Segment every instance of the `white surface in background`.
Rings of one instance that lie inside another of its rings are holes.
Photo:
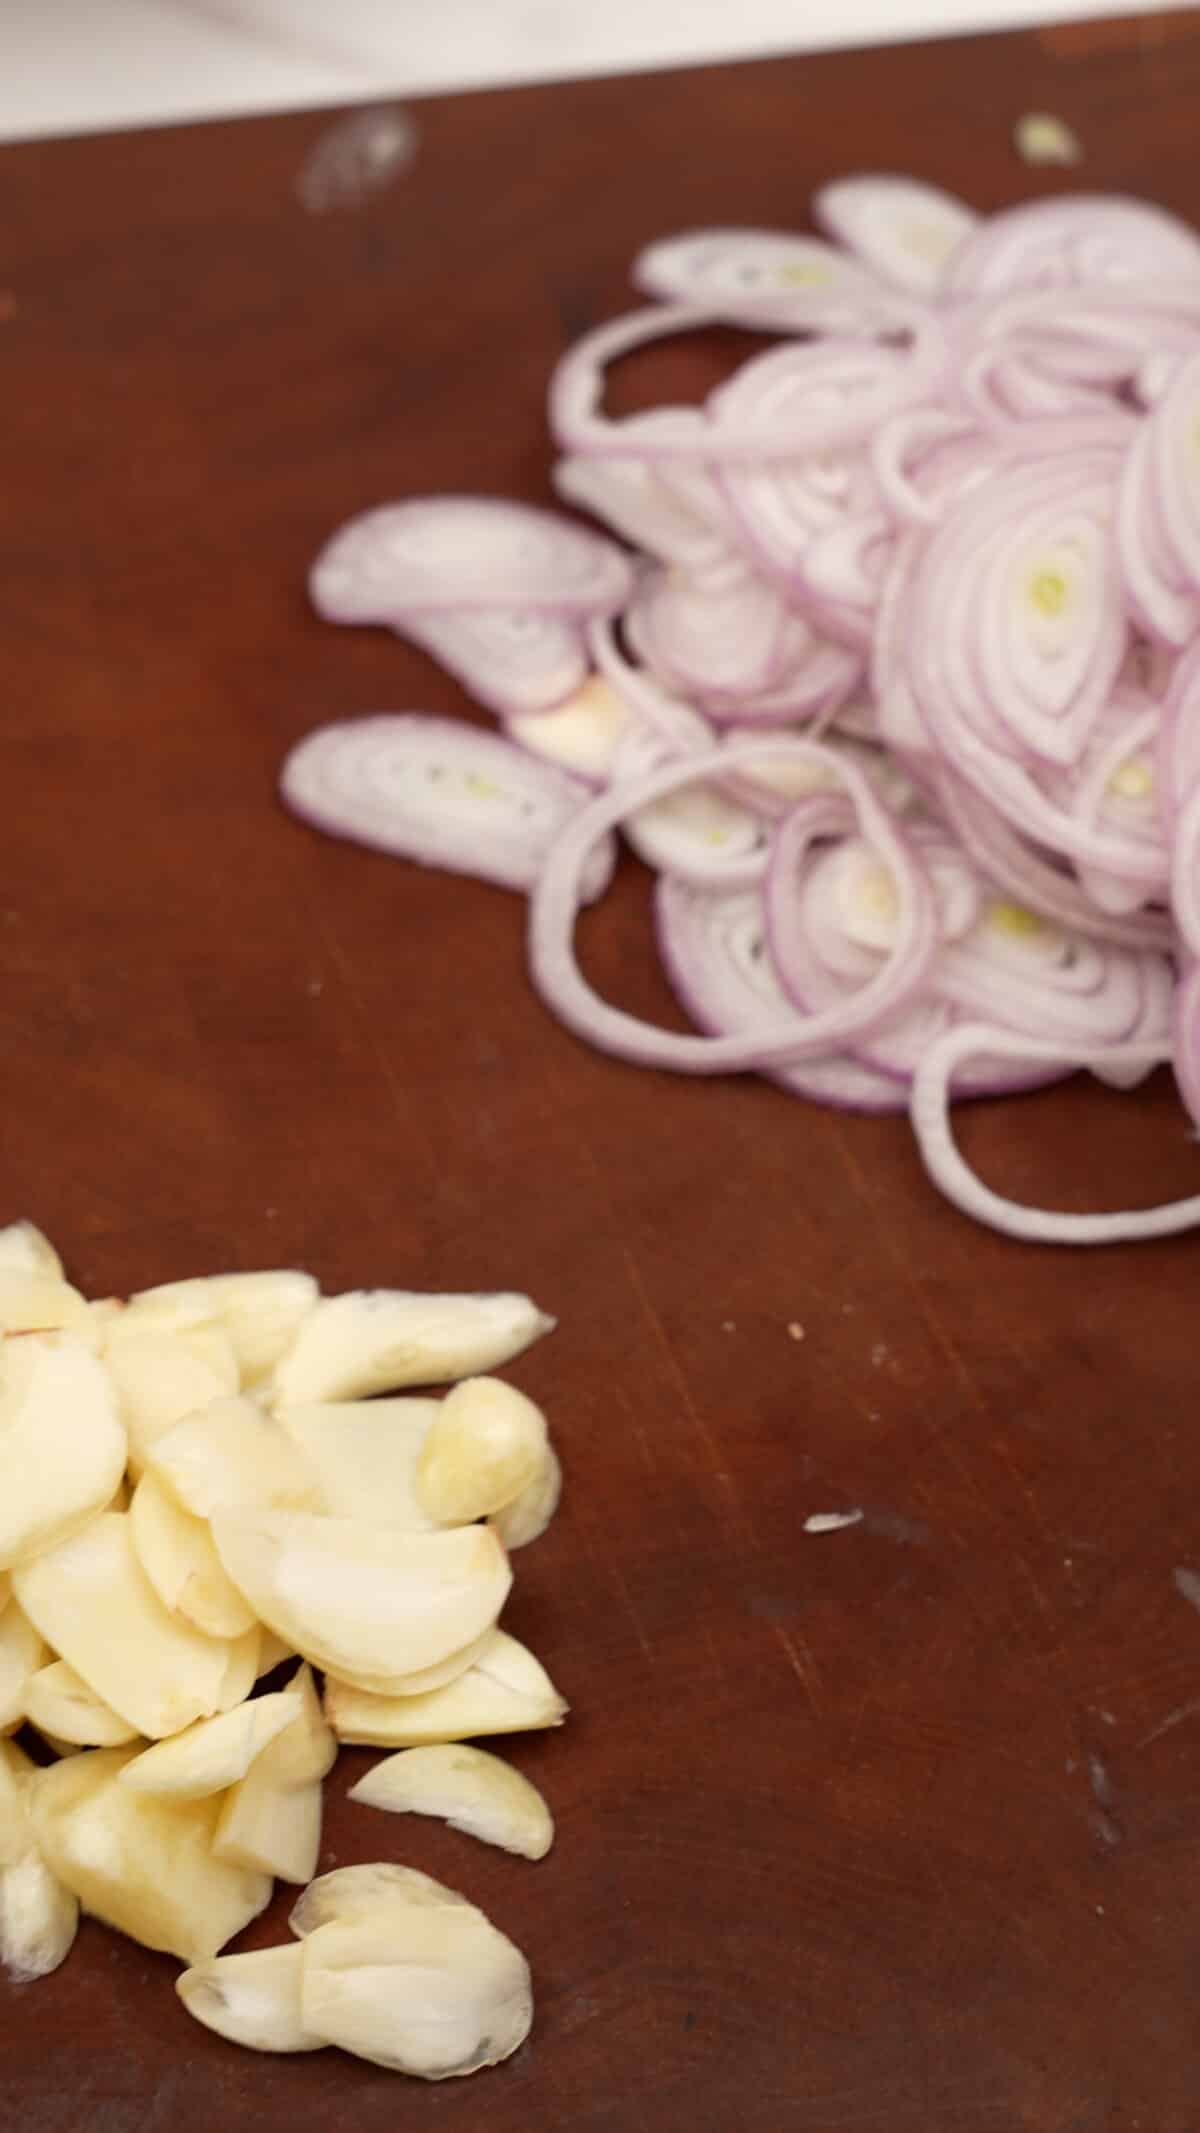
[[[322,105],[357,99],[602,73],[1077,18],[1102,12],[1151,13],[1151,0],[837,0],[522,0],[0,0],[0,140],[221,115]]]

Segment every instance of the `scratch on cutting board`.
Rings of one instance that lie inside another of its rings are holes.
[[[1134,1744],[1138,1750],[1146,1748],[1190,1717],[1200,1713],[1200,1699],[1194,1699],[1173,1709],[1154,1727]]]
[[[815,1715],[822,1715],[824,1708],[823,1686],[820,1674],[809,1648],[804,1639],[797,1634],[790,1634],[781,1624],[773,1623],[771,1629],[784,1651],[791,1669],[796,1676]]]
[[[632,1285],[678,1388],[684,1409],[704,1448],[715,1478],[723,1489],[732,1521],[747,1537],[752,1537],[745,1515],[728,1472],[723,1466],[718,1445],[695,1404],[688,1381],[647,1292],[639,1267],[631,1249],[625,1245],[622,1254]]]
[[[643,1654],[649,1664],[655,1664],[654,1648],[644,1629],[635,1602],[615,1557],[611,1554],[607,1560],[610,1578],[617,1590],[626,1613],[631,1623]]]

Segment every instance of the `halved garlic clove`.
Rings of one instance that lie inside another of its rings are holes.
[[[237,1391],[238,1379],[236,1363],[229,1340],[219,1328],[210,1328],[202,1342],[186,1330],[163,1330],[130,1320],[128,1310],[109,1328],[103,1355],[116,1390],[132,1453],[139,1466],[144,1465],[155,1442],[178,1421]]]
[[[326,2040],[305,2030],[301,2016],[302,1945],[295,1943],[218,1958],[186,1970],[176,1981],[176,1991],[189,2013],[204,2025],[229,2041],[263,2052],[304,2052],[326,2048]]]
[[[255,1626],[256,1616],[222,1568],[207,1522],[184,1510],[149,1467],[137,1483],[130,1506],[133,1541],[142,1567],[163,1604],[171,1611],[180,1613],[206,1635],[219,1638],[242,1637]]]
[[[331,1676],[326,1679],[325,1706],[327,1718],[339,1740],[348,1743],[398,1748],[552,1727],[561,1724],[569,1708],[538,1661],[524,1645],[498,1629],[470,1669],[447,1685],[424,1695],[389,1697],[369,1694]]]
[[[164,1608],[141,1568],[132,1539],[130,1514],[104,1512],[67,1542],[16,1570],[13,1581],[17,1599],[37,1630],[104,1702],[147,1739],[167,1736],[218,1709],[233,1646],[207,1637]],[[12,1607],[0,1622],[2,1633]]]
[[[391,1861],[356,1864],[334,1869],[310,1882],[291,1910],[288,1923],[291,1931],[302,1939],[330,1922],[353,1923],[377,1915],[381,1907],[393,1902],[433,1908],[471,1908],[468,1899],[419,1870]]]
[[[53,1280],[63,1280],[63,1264],[55,1248],[39,1229],[26,1218],[0,1227],[0,1271],[9,1274],[36,1276]]]
[[[547,1450],[547,1427],[542,1411],[519,1390],[494,1377],[474,1377],[457,1384],[445,1397],[423,1440],[414,1477],[417,1499],[428,1517],[440,1523],[465,1523],[498,1510],[522,1492],[539,1473]]]
[[[414,1477],[422,1442],[441,1405],[436,1399],[411,1396],[355,1402],[317,1402],[275,1409],[278,1424],[303,1451],[320,1484],[328,1514],[405,1527],[415,1531],[430,1530],[436,1522],[427,1516],[416,1499]]]
[[[351,1292],[321,1299],[276,1367],[271,1386],[277,1404],[344,1400],[416,1386],[445,1383],[495,1368],[515,1357],[556,1323],[522,1294],[454,1295],[378,1290]]]
[[[77,1932],[79,1908],[76,1898],[61,1882],[32,1845],[20,1858],[0,1869],[0,1964],[17,1983],[29,1982],[51,1974],[68,1956]]]
[[[251,1399],[221,1398],[181,1419],[159,1436],[146,1457],[150,1468],[186,1511],[204,1520],[229,1504],[244,1509],[259,1506],[318,1512],[324,1508],[320,1486],[303,1453],[282,1428]]]
[[[130,1312],[141,1322],[183,1327],[218,1319],[232,1343],[242,1386],[251,1386],[263,1379],[292,1344],[319,1297],[318,1285],[312,1276],[299,1270],[279,1269],[190,1278],[162,1285],[136,1293],[130,1300]]]
[[[122,1479],[127,1455],[126,1437],[104,1366],[73,1334],[52,1332],[3,1341],[4,1374],[0,1390],[0,1468],[6,1477],[0,1493],[0,1566],[9,1568],[32,1559],[86,1524],[112,1497]]]
[[[516,1769],[486,1751],[461,1744],[442,1744],[406,1749],[374,1766],[348,1793],[351,1800],[390,1812],[424,1814],[444,1819],[453,1828],[526,1858],[541,1859],[553,1842],[553,1821],[547,1804],[535,1786]]]
[[[30,1684],[46,1657],[42,1636],[17,1602],[11,1602],[0,1619],[0,1732],[19,1728],[25,1717]]]
[[[435,1906],[390,1900],[375,1913],[352,1922],[331,1922],[309,1933],[302,1943],[301,2017],[305,2029],[374,2064],[434,2081],[464,2075],[509,2057],[527,2037],[532,2023],[532,1991],[528,1964],[519,1950],[470,1904]]]
[[[120,1773],[137,1751],[123,1748],[88,1750],[39,1772],[29,1788],[35,1840],[55,1874],[78,1898],[83,1908],[147,1947],[162,1950],[193,1964],[206,1961],[265,1908],[271,1893],[270,1878],[222,1861],[213,1854],[213,1839],[220,1810],[219,1798],[170,1802],[132,1791],[119,1782]]]
[[[213,1515],[213,1534],[223,1565],[263,1622],[317,1665],[350,1675],[405,1676],[448,1657],[493,1624],[512,1583],[507,1560],[493,1533],[481,1525],[420,1534],[358,1521],[276,1510],[223,1509]]]
[[[491,1515],[489,1522],[506,1549],[510,1553],[537,1540],[546,1531],[558,1508],[562,1486],[562,1468],[553,1447],[547,1444],[542,1464],[525,1488],[513,1499]]]
[[[138,1739],[135,1728],[102,1701],[76,1671],[61,1659],[40,1667],[28,1681],[24,1710],[28,1721],[51,1740],[74,1746],[121,1746]]]
[[[244,1777],[251,1766],[275,1738],[303,1712],[301,1695],[283,1691],[248,1701],[226,1713],[200,1721],[170,1739],[156,1743],[127,1763],[119,1774],[119,1783],[134,1791],[166,1798],[202,1798],[226,1790]]]

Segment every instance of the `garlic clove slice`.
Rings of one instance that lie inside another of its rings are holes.
[[[328,1514],[402,1526],[417,1531],[430,1530],[434,1524],[416,1500],[414,1476],[423,1439],[441,1404],[437,1399],[406,1396],[361,1401],[317,1402],[276,1408],[276,1419],[289,1437],[300,1447],[320,1484]]]
[[[161,1601],[170,1611],[180,1613],[206,1635],[219,1638],[240,1638],[255,1626],[255,1614],[222,1568],[207,1522],[184,1510],[149,1467],[137,1482],[130,1505],[133,1540],[142,1567]]]
[[[196,1723],[183,1732],[149,1747],[124,1766],[118,1781],[131,1790],[167,1798],[201,1798],[220,1792],[239,1782],[270,1743],[303,1712],[302,1696],[283,1691],[248,1701],[230,1711]]]
[[[260,1506],[319,1512],[324,1508],[320,1487],[300,1448],[252,1399],[233,1397],[214,1400],[202,1409],[181,1418],[159,1436],[146,1457],[150,1469],[187,1512],[204,1520],[230,1504],[244,1509]]]
[[[527,1296],[513,1293],[454,1295],[380,1290],[356,1291],[321,1299],[303,1324],[294,1343],[276,1366],[271,1386],[277,1404],[344,1400],[416,1386],[446,1383],[494,1368],[516,1356],[555,1325]]]
[[[3,1378],[0,1384],[0,1465],[6,1477],[0,1495],[0,1567],[12,1568],[58,1545],[104,1508],[120,1484],[127,1458],[126,1436],[107,1374],[95,1355],[70,1332],[50,1332],[3,1340]]]
[[[467,1522],[501,1509],[533,1481],[542,1466],[548,1442],[545,1418],[534,1402],[502,1380],[485,1376],[465,1379],[446,1396],[424,1437],[414,1476],[417,1500],[428,1517],[440,1523]]]
[[[72,1667],[61,1659],[40,1667],[28,1681],[24,1709],[27,1720],[48,1738],[75,1746],[122,1746],[139,1738],[134,1727],[104,1703]]]
[[[330,1677],[326,1683],[325,1707],[327,1718],[339,1740],[348,1743],[397,1748],[545,1728],[561,1724],[569,1707],[529,1649],[503,1631],[496,1630],[489,1645],[467,1672],[445,1686],[425,1695],[393,1697],[374,1696]]]
[[[528,1964],[519,1950],[473,1905],[433,1906],[390,1902],[368,1918],[324,1924],[302,1940],[301,2014],[305,2029],[376,2065],[434,2081],[461,2076],[508,2058],[528,2036],[532,2021],[532,1992]]]
[[[176,1981],[176,1991],[191,2016],[229,2041],[263,2052],[301,2052],[324,2049],[327,2041],[306,2031],[301,2015],[302,1946],[294,1942],[280,1946],[220,1957],[186,1970]]]
[[[405,1749],[376,1765],[348,1792],[350,1800],[390,1812],[424,1814],[444,1819],[451,1827],[531,1860],[545,1857],[553,1841],[553,1823],[548,1806],[536,1787],[518,1771],[491,1753],[459,1743]]]
[[[349,1675],[406,1675],[437,1663],[477,1637],[496,1620],[512,1582],[507,1560],[496,1538],[483,1525],[422,1533],[290,1511],[224,1509],[213,1514],[213,1534],[223,1566],[263,1622],[318,1666]]]
[[[25,1716],[30,1685],[46,1656],[43,1638],[17,1602],[11,1602],[0,1619],[0,1734],[9,1728],[18,1729]]]

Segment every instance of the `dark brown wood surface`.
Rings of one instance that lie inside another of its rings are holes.
[[[853,168],[912,169],[990,208],[1057,184],[1137,190],[1199,216],[1200,20],[1189,16],[1102,32],[1020,36],[424,102],[411,169],[354,206],[311,213],[295,188],[330,114],[5,149],[0,155],[0,856],[3,1212],[37,1218],[91,1293],[229,1266],[307,1265],[328,1285],[526,1286],[561,1323],[512,1373],[547,1405],[568,1472],[560,1520],[517,1564],[510,1625],[533,1644],[574,1706],[564,1730],[510,1748],[551,1799],[559,1838],[538,1866],[343,1802],[366,1756],[346,1753],[330,1785],[325,1862],[401,1856],[463,1887],[529,1952],[537,1983],[534,2038],[504,2070],[433,2090],[329,2054],[287,2062],[242,2054],[193,2025],[172,1994],[175,1966],[87,1923],[64,1970],[25,1992],[0,1985],[0,2098],[22,2133],[197,2133],[208,2125],[495,2133],[1194,2133],[1200,2122],[1200,1624],[1172,1577],[1200,1560],[1196,1240],[1077,1257],[1005,1242],[965,1224],[925,1184],[904,1122],[838,1118],[754,1082],[657,1078],[593,1057],[549,1020],[526,986],[518,901],[319,839],[280,813],[272,789],[287,744],[327,717],[378,708],[467,709],[455,686],[397,640],[319,626],[302,588],[314,547],[350,511],[395,494],[459,488],[548,497],[544,383],[569,337],[628,304],[627,262],[651,235],[692,224],[801,222],[814,185]],[[990,1177],[1066,1207],[1195,1190],[1197,1158],[1167,1085],[1123,1099],[1081,1086],[975,1111],[965,1137]],[[647,951],[643,878],[632,866],[586,933],[591,967],[616,996],[671,1014]],[[1067,179],[1019,163],[1010,128],[1030,108],[1067,118],[1087,153]],[[806,1536],[806,1516],[857,1505],[858,1526]],[[250,1939],[280,1932],[283,1902]]]

